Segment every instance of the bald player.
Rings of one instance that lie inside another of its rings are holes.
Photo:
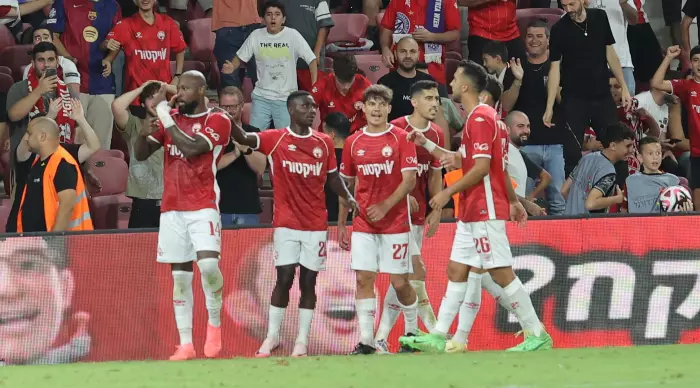
[[[209,315],[206,340],[203,350],[206,357],[215,358],[221,350],[221,319],[223,277],[219,267],[221,239],[220,235],[219,190],[215,177],[217,164],[230,138],[231,122],[223,112],[208,110],[205,102],[206,80],[199,71],[188,71],[181,76],[177,88],[177,93],[168,101],[166,97],[166,88],[164,84],[147,107],[158,120],[150,130],[144,129],[135,143],[135,157],[140,161],[147,159],[157,148],[164,147],[164,185],[158,241],[157,262],[170,264],[174,283],[173,298],[175,318],[180,337],[180,346],[170,359],[174,361],[194,359],[196,354],[192,341],[193,299],[192,283],[193,277],[193,262],[198,262],[206,304]]]
[[[30,121],[24,139],[29,150],[35,154],[21,196],[17,218],[17,232],[33,232],[79,230],[93,230],[83,178],[77,161],[60,143],[60,132],[58,124],[51,118],[39,117]],[[75,112],[71,112],[71,120],[83,114],[78,100],[71,100],[75,107]]]

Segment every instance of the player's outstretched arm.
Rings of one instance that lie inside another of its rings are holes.
[[[152,135],[160,130],[156,117],[149,121],[149,125],[144,125],[141,129],[134,145],[134,155],[137,161],[145,161],[157,150],[163,146],[156,139],[155,141]]]
[[[447,158],[455,153],[445,149],[441,147],[432,141],[426,138],[422,132],[417,130],[412,130],[407,136],[408,140],[414,142],[417,146],[421,146],[427,150],[435,157],[442,160]]]
[[[169,134],[172,141],[185,158],[191,158],[212,150],[214,146],[209,139],[204,136],[190,136],[185,133],[179,128],[170,115],[171,105],[167,100],[162,100],[156,107],[156,114],[166,132]],[[165,94],[166,86],[162,84],[160,93]]]
[[[252,148],[256,150],[259,148],[259,140],[257,135],[247,133],[243,128],[232,122],[231,129],[231,136],[235,142]]]

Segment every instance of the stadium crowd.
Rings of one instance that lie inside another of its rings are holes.
[[[514,188],[530,215],[578,215],[610,212],[659,213],[660,192],[671,186],[700,187],[700,118],[693,102],[697,95],[691,80],[700,78],[700,50],[690,48],[689,26],[700,9],[700,1],[688,0],[681,11],[681,1],[664,1],[664,15],[675,45],[664,52],[650,26],[644,0],[564,0],[556,4],[547,0],[393,0],[338,1],[314,0],[214,0],[157,2],[153,0],[37,0],[18,3],[14,0],[1,0],[0,11],[0,133],[5,190],[0,213],[7,232],[72,229],[51,219],[60,208],[48,204],[46,190],[57,194],[70,188],[96,229],[158,227],[163,185],[163,149],[144,160],[137,160],[137,140],[157,117],[151,102],[164,83],[170,96],[177,94],[180,75],[189,70],[201,71],[207,78],[207,103],[250,133],[290,126],[287,97],[296,90],[310,91],[319,108],[312,128],[331,135],[340,166],[345,138],[366,125],[361,96],[371,84],[387,85],[393,92],[389,121],[412,114],[410,89],[417,81],[434,80],[439,84],[440,102],[434,123],[441,129],[446,148],[457,149],[468,112],[452,99],[451,81],[462,57],[483,65],[499,86],[492,98],[509,131],[508,169]],[[231,140],[217,165],[222,225],[271,223],[274,204],[267,160],[261,153]],[[35,155],[52,154],[59,144],[68,152],[67,162],[50,168],[54,188],[38,183],[47,166],[35,164]],[[40,130],[34,140],[31,122],[44,116],[53,119],[59,129],[56,139]],[[327,188],[328,221],[338,221],[338,198]],[[622,123],[631,131],[621,139],[608,139],[608,128]],[[443,184],[450,184],[462,177],[461,169],[443,169]],[[442,211],[442,218],[458,217],[457,195]],[[700,191],[693,190],[694,207],[700,206]],[[681,210],[692,210],[693,205],[686,202]]]

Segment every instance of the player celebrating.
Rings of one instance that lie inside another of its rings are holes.
[[[450,351],[461,345],[446,341],[446,335],[465,297],[468,275],[472,267],[488,270],[494,281],[504,289],[505,296],[525,330],[525,341],[509,351],[532,351],[552,348],[552,338],[547,334],[538,318],[528,294],[512,269],[513,259],[506,233],[506,220],[510,217],[524,224],[527,217],[514,192],[505,168],[504,139],[498,125],[499,117],[494,109],[479,102],[480,93],[485,88],[487,74],[481,66],[472,62],[461,62],[451,84],[454,94],[470,113],[465,125],[460,152],[465,173],[461,179],[432,198],[430,203],[433,210],[440,210],[454,194],[460,193],[460,215],[447,271],[448,281],[446,293],[441,304],[435,329],[429,335],[417,337],[400,337],[400,343],[418,350]],[[439,147],[414,130],[409,136],[437,157],[449,157],[449,153]]]
[[[440,160],[423,148],[419,148],[417,152],[418,173],[415,187],[411,195],[417,203],[418,211],[411,214],[411,236],[409,248],[412,263],[413,273],[409,275],[410,284],[415,290],[418,300],[418,314],[427,329],[431,331],[435,323],[435,317],[426,291],[425,282],[426,271],[421,256],[421,249],[424,231],[424,222],[428,223],[429,229],[428,236],[432,236],[436,232],[440,222],[440,213],[434,211],[426,218],[427,199],[426,190],[432,197],[442,190],[442,168]],[[409,132],[413,130],[420,131],[424,136],[442,147],[444,143],[443,133],[440,127],[432,122],[436,117],[440,103],[440,98],[436,81],[417,81],[410,89],[411,101],[415,111],[409,116],[404,116],[394,120],[390,123]],[[390,284],[385,297],[381,320],[375,339],[377,351],[381,353],[388,353],[388,346],[386,340],[397,319],[400,311],[394,287]],[[406,324],[404,333],[417,333],[418,327]],[[402,348],[404,352],[412,348]]]
[[[390,282],[397,295],[397,302],[403,310],[407,325],[417,327],[417,295],[407,279],[410,268],[408,254],[410,225],[408,195],[415,186],[417,165],[416,149],[413,143],[407,141],[407,132],[387,122],[392,96],[391,90],[381,85],[373,85],[365,90],[363,98],[363,111],[369,125],[350,136],[345,143],[342,156],[341,173],[349,187],[357,181],[356,193],[361,211],[353,223],[351,246],[352,269],[356,272],[357,283],[356,296],[356,310],[358,317],[361,339],[350,355],[371,354],[376,352],[374,340],[374,318],[376,311],[376,298],[374,292],[374,284],[377,273],[390,273]],[[345,241],[345,228],[339,230],[339,241]]]
[[[275,209],[273,223],[275,227],[274,235],[275,263],[277,271],[277,280],[271,298],[267,336],[255,357],[269,357],[272,351],[280,345],[279,333],[289,300],[289,292],[293,284],[297,266],[300,266],[299,330],[292,357],[306,356],[309,331],[316,302],[315,286],[318,272],[325,269],[327,233],[327,214],[324,188],[326,181],[339,197],[355,209],[356,203],[337,173],[337,164],[333,142],[329,136],[311,129],[315,118],[317,105],[310,93],[303,91],[295,91],[288,96],[287,103],[291,124],[289,128],[269,130],[259,133],[246,133],[240,128],[232,130],[233,139],[240,144],[247,145],[267,155],[272,164]]]
[[[163,179],[164,185],[158,241],[158,262],[171,264],[174,283],[173,297],[176,324],[180,335],[180,345],[170,360],[186,360],[196,358],[192,340],[193,300],[192,282],[193,278],[193,261],[199,267],[209,317],[204,354],[210,358],[216,357],[221,349],[221,325],[220,316],[222,301],[223,277],[218,265],[221,242],[220,232],[219,191],[215,176],[217,163],[230,137],[231,121],[222,113],[208,110],[205,103],[206,79],[199,71],[187,71],[180,79],[176,94],[169,104],[165,99],[166,85],[162,86],[159,92],[153,97],[154,113],[160,121],[159,128],[149,134],[147,129],[142,132],[135,144],[135,155],[137,160],[144,161],[156,150],[161,147],[165,148]]]

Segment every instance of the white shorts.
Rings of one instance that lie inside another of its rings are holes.
[[[410,256],[420,256],[421,254],[422,244],[424,235],[424,231],[425,227],[421,225],[412,225],[410,234],[409,251]]]
[[[411,270],[409,248],[409,233],[387,234],[374,234],[358,232],[353,232],[351,238],[351,269],[364,271],[393,274],[408,274]]]
[[[506,232],[506,223],[502,220],[492,220],[488,221],[467,223],[461,222],[457,222],[457,227],[451,253],[451,260],[463,264],[476,268],[487,269],[506,267],[512,267],[514,262]]]
[[[326,251],[327,231],[303,231],[280,227],[274,230],[273,242],[275,254],[275,266],[282,266],[286,265],[299,264],[312,271],[320,271],[324,270],[327,256]]]
[[[184,263],[198,260],[196,253],[202,251],[212,251],[220,253],[221,247],[221,222],[220,215],[215,209],[203,209],[195,211],[169,211],[160,214],[160,227],[158,235],[158,252],[157,261],[161,263]]]

